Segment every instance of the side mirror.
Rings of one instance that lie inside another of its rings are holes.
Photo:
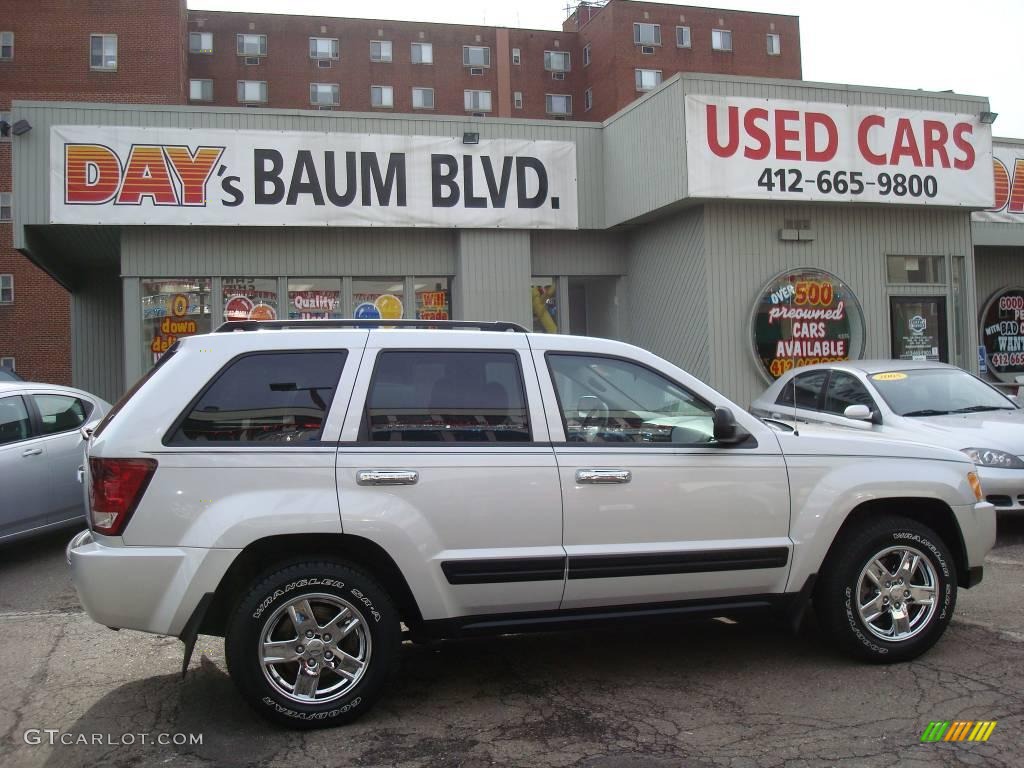
[[[739,443],[746,439],[748,435],[737,425],[734,415],[730,409],[720,406],[715,408],[713,419],[713,436],[716,442],[727,445]]]
[[[872,412],[868,406],[861,404],[856,404],[847,407],[844,411],[843,416],[848,419],[862,421],[870,421],[872,418]]]

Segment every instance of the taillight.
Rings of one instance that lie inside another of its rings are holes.
[[[89,458],[91,479],[90,492],[90,504],[93,530],[104,535],[116,536],[121,534],[142,497],[151,478],[157,467],[157,461],[152,459],[121,459]]]

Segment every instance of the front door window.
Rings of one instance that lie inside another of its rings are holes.
[[[903,360],[924,360],[948,362],[948,334],[946,316],[946,298],[941,296],[900,296],[890,298],[891,331],[892,335],[892,358]]]

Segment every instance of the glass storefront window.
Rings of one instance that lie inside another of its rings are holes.
[[[918,256],[888,255],[887,260],[887,276],[889,284],[945,284],[944,258],[940,256]]]
[[[404,317],[404,277],[357,279],[352,280],[353,289],[352,304],[353,317],[357,319],[400,319]]]
[[[414,279],[415,293],[415,319],[428,320],[451,320],[450,297],[450,286],[448,277],[426,278],[420,277]]]
[[[211,332],[210,301],[210,278],[144,278],[141,282],[141,298],[143,322],[143,337],[144,371],[153,366],[178,338]]]
[[[291,278],[288,285],[289,319],[326,319],[342,317],[341,290],[342,282],[340,278]]]
[[[225,321],[258,320],[277,320],[278,314],[277,279],[270,278],[224,277],[222,281],[222,294],[223,316]]]
[[[531,281],[531,303],[534,332],[559,333],[558,319],[557,277],[533,277]]]

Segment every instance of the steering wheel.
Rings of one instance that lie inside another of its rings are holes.
[[[604,401],[593,395],[585,395],[580,397],[577,406],[578,417],[581,422],[581,431],[586,442],[593,442],[603,432],[607,429],[610,417],[609,407]]]

